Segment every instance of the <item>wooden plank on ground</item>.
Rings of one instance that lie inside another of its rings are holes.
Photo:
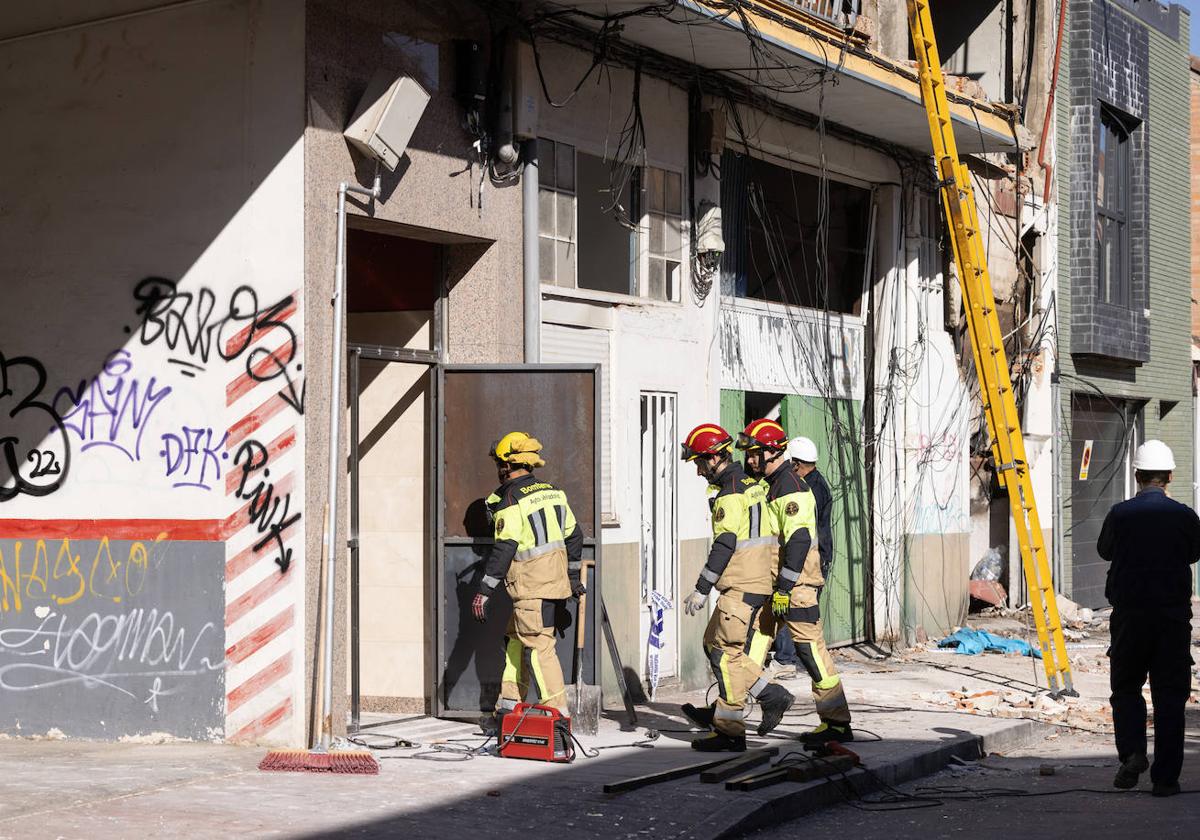
[[[715,758],[694,762],[678,767],[608,783],[603,786],[604,793],[621,793],[664,782],[670,781],[700,773],[731,761],[762,753],[769,755],[771,750],[778,752],[778,748],[762,748],[734,755],[725,754]]]
[[[764,771],[742,775],[726,782],[725,789],[732,791],[753,791],[783,782],[788,780],[789,767],[773,768]]]
[[[736,758],[731,759],[718,766],[702,772],[699,779],[703,783],[714,783],[724,781],[733,777],[737,776],[768,762],[772,756],[777,755],[779,751],[779,747],[769,747],[756,750],[752,750]]]
[[[823,758],[811,758],[798,763],[790,762],[783,766],[777,765],[767,770],[740,776],[726,782],[726,790],[743,792],[757,790],[787,781],[794,782],[806,782],[847,772],[856,766],[858,759],[851,755],[836,755]]]

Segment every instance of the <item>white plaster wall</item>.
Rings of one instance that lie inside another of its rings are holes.
[[[878,220],[877,227],[878,279],[873,289],[871,305],[876,314],[874,360],[876,373],[873,430],[876,436],[875,457],[875,480],[872,515],[876,526],[874,532],[872,592],[876,638],[880,640],[894,640],[899,637],[901,622],[901,596],[903,585],[903,511],[907,494],[903,466],[905,429],[901,406],[894,407],[881,397],[881,379],[893,357],[892,349],[908,342],[908,322],[898,314],[903,313],[907,300],[908,257],[900,225],[902,196],[899,187],[884,186],[877,193]]]
[[[16,39],[0,44],[0,100],[5,130],[0,133],[0,250],[5,256],[0,272],[0,355],[33,359],[45,375],[40,398],[50,409],[34,421],[7,423],[25,492],[0,503],[0,523],[20,523],[36,539],[45,520],[65,520],[84,535],[115,519],[127,533],[153,541],[161,531],[209,521],[231,556],[244,552],[235,574],[216,568],[225,593],[211,618],[230,644],[290,607],[290,626],[303,626],[303,607],[273,559],[292,549],[291,534],[252,549],[287,507],[292,515],[303,511],[303,387],[302,272],[303,224],[303,8],[286,0],[216,0],[172,9],[165,3],[90,3],[85,18],[149,7],[150,13],[58,32],[42,29],[77,20],[64,9],[31,4],[6,9],[4,34]],[[301,654],[293,634],[281,632],[251,656],[223,664],[226,691],[272,666],[262,691],[238,697],[223,729],[227,738],[242,730],[248,740],[297,744],[303,737]],[[252,453],[241,448],[253,439],[266,446],[290,433],[296,440],[287,453],[272,453],[269,480],[257,468],[241,488],[236,477]],[[174,281],[177,291],[144,326],[134,289],[148,276]],[[63,464],[58,486],[31,475],[25,449],[50,449]],[[237,511],[272,487],[279,506],[254,521]],[[159,609],[185,612],[192,594],[182,578]],[[290,557],[292,578],[305,562],[298,538]],[[12,378],[31,388],[28,365]],[[13,490],[18,483],[5,471],[0,486]]]
[[[299,140],[303,129],[300,24],[287,3],[218,2],[0,45],[0,59],[11,70],[0,76],[7,130],[0,134],[6,208],[0,230],[6,305],[0,308],[0,353],[36,357],[46,367],[45,395],[65,417],[72,454],[68,476],[51,496],[21,495],[0,506],[0,517],[207,518],[229,513],[224,488],[173,488],[182,470],[169,474],[162,434],[180,435],[180,426],[214,430],[217,446],[230,418],[223,390],[247,359],[221,360],[214,334],[198,340],[214,349],[190,351],[185,345],[203,335],[200,299],[161,335],[154,323],[141,330],[134,290],[139,281],[154,276],[177,281],[180,292],[212,296],[210,326],[228,313],[231,294],[244,284],[262,309],[297,290],[300,284],[302,175]],[[106,391],[125,381],[125,392],[91,400],[91,410],[77,411],[95,377]],[[124,416],[111,416],[108,409],[136,385],[141,387]],[[167,359],[184,359],[204,366],[189,377]],[[231,465],[209,463],[205,479],[221,478]],[[185,299],[170,307],[182,314]]]

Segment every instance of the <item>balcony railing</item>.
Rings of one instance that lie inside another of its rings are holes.
[[[854,20],[858,13],[860,5],[860,0],[777,0],[784,5],[792,7],[805,13],[828,21],[838,26],[843,26]]]

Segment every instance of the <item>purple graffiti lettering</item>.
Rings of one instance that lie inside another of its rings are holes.
[[[179,434],[165,433],[161,436],[163,447],[159,454],[165,461],[166,476],[174,479],[173,488],[192,487],[209,490],[213,487],[212,482],[219,481],[222,475],[221,462],[228,459],[228,453],[224,452],[224,444],[228,437],[227,431],[216,441],[214,437],[214,430],[210,428],[192,428],[183,426]]]
[[[122,349],[113,352],[106,358],[102,371],[90,380],[80,381],[77,388],[64,387],[59,389],[53,401],[54,409],[61,415],[64,426],[82,440],[81,452],[98,447],[112,448],[125,454],[131,462],[140,460],[142,436],[153,412],[171,392],[171,386],[158,386],[155,376],[144,382],[132,375],[132,361],[128,352]]]

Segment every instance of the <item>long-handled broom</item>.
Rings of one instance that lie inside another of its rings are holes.
[[[347,192],[361,193],[375,199],[380,195],[380,180],[377,172],[372,190],[344,183],[339,184],[335,276],[332,302],[333,308],[329,400],[329,415],[328,500],[325,507],[321,573],[324,589],[320,607],[318,628],[320,681],[320,740],[311,750],[282,750],[270,752],[259,765],[260,770],[324,772],[374,775],[379,773],[379,762],[368,751],[331,751],[332,738],[333,628],[337,517],[337,483],[341,467],[340,452],[341,371],[344,307],[346,221],[345,198]],[[319,702],[315,692],[313,702]]]

